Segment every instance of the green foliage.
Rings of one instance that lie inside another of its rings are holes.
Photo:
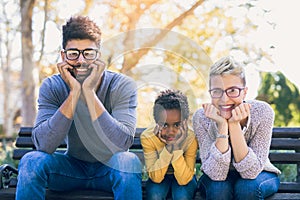
[[[296,181],[297,172],[296,174],[297,169],[297,165],[295,164],[275,164],[276,167],[281,170],[282,173],[281,173],[279,177],[280,177],[281,182],[292,182]]]
[[[4,150],[0,152],[0,165],[5,164],[9,164],[16,167],[18,166],[18,162],[20,161],[16,161],[12,159],[13,149],[12,145],[11,143],[5,144],[7,143],[2,141],[0,148],[1,148]]]
[[[3,126],[4,125],[0,124],[0,138],[3,137],[4,137]]]
[[[275,120],[274,125],[279,127],[284,126],[300,126],[300,100],[299,89],[287,79],[281,72],[273,73],[267,73],[263,72],[262,75],[262,84],[258,94],[257,99],[265,101],[269,103],[273,108],[275,112]]]

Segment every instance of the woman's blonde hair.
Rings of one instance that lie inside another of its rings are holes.
[[[210,79],[212,76],[221,75],[235,75],[240,77],[241,78],[244,85],[244,86],[246,85],[246,81],[244,68],[242,65],[242,64],[237,63],[231,56],[227,56],[222,58],[212,65],[210,69]]]

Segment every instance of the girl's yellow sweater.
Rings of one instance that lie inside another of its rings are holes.
[[[159,183],[163,180],[166,174],[174,174],[175,177],[179,185],[185,185],[191,181],[195,173],[195,163],[198,145],[194,132],[189,129],[188,135],[185,141],[181,150],[176,150],[170,153],[165,146],[166,144],[160,141],[160,140],[154,133],[155,123],[148,128],[141,134],[141,143],[143,147],[145,162],[149,178],[154,182]]]

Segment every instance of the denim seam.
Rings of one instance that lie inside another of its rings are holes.
[[[261,192],[261,186],[265,183],[269,181],[273,181],[273,180],[277,179],[277,177],[273,177],[273,178],[266,180],[260,183],[258,187],[259,193],[259,198],[262,198],[263,200],[264,196],[263,198],[261,194],[262,190]]]

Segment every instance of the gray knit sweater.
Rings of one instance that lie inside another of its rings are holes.
[[[107,95],[109,95],[109,103],[112,113],[104,112],[97,120],[92,121],[87,107],[84,102],[79,101],[77,105],[75,114],[73,119],[68,119],[59,111],[59,107],[63,104],[69,93],[69,88],[60,75],[54,75],[44,80],[40,88],[38,100],[38,111],[32,137],[37,150],[43,151],[49,153],[53,153],[62,141],[66,139],[67,145],[67,154],[81,160],[90,162],[105,161],[109,159],[113,153],[121,151],[127,151],[133,142],[136,124],[137,91],[135,82],[131,79],[121,74],[108,71],[105,70],[100,87],[96,93],[102,103]],[[111,85],[111,92],[106,95],[109,83],[114,75],[115,79]]]
[[[218,130],[214,122],[206,117],[202,108],[196,111],[193,117],[193,127],[199,143],[200,155],[202,164],[200,169],[213,180],[225,180],[230,169],[233,168],[239,172],[242,178],[249,179],[254,179],[263,170],[278,173],[279,175],[280,171],[275,166],[271,164],[268,157],[272,134],[272,130],[274,119],[274,113],[271,107],[265,102],[254,100],[248,101],[251,105],[250,116],[248,120],[248,127],[243,131],[246,142],[247,142],[249,151],[246,157],[238,163],[235,162],[232,155],[232,150],[229,146],[229,150],[223,154],[215,146],[216,135]]]

